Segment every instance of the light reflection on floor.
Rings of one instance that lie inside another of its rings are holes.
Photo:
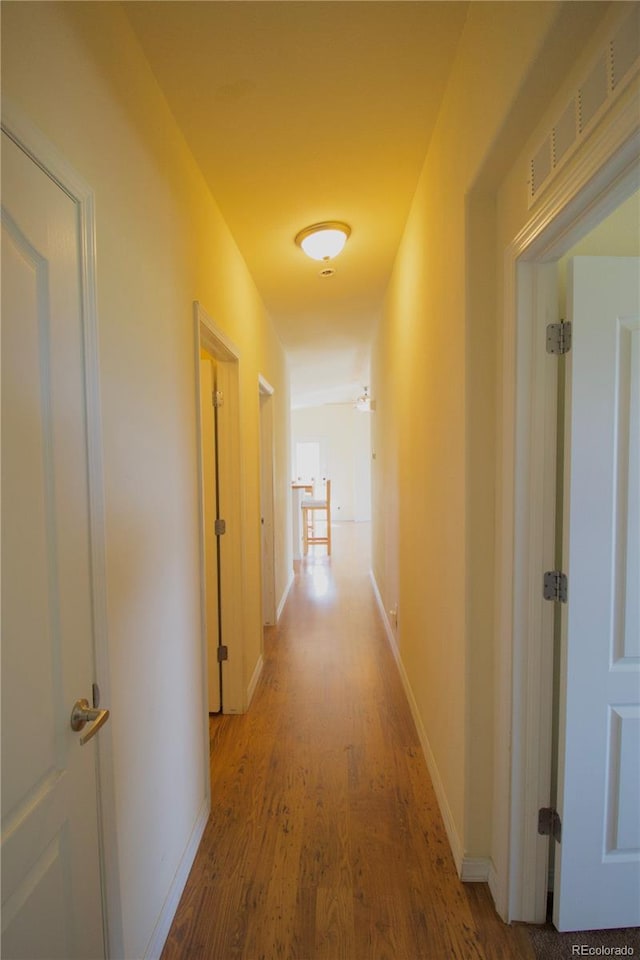
[[[310,570],[312,587],[311,590],[311,597],[314,599],[321,599],[326,597],[329,591],[330,582],[326,566],[313,565]]]
[[[331,569],[331,557],[327,555],[326,546],[310,546],[308,555],[302,559],[299,569],[300,574],[304,578],[308,597],[312,600],[326,600],[329,595],[332,584]]]
[[[370,524],[363,522],[356,523],[348,522],[332,526],[333,554],[328,556],[326,545],[310,545],[308,555],[294,561],[294,570],[303,581],[306,594],[311,601],[326,603],[336,595],[334,573],[339,572],[340,576],[349,578],[355,574],[368,576],[370,562]]]

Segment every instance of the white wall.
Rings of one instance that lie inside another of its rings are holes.
[[[2,92],[34,123],[95,192],[99,350],[104,448],[107,603],[114,808],[117,836],[111,845],[119,866],[109,904],[111,955],[136,960],[157,954],[171,913],[174,879],[189,858],[190,842],[207,815],[208,747],[202,677],[195,365],[193,301],[198,300],[240,351],[241,483],[245,586],[241,637],[245,687],[252,675],[261,651],[258,373],[275,387],[276,523],[284,528],[288,503],[288,388],[284,353],[251,278],[217,206],[176,125],[119,3],[15,3],[2,5]],[[287,581],[291,547],[279,540],[276,570],[280,593]]]
[[[560,315],[564,316],[566,312],[566,298],[567,266],[570,259],[579,256],[640,256],[640,191],[637,191],[624,203],[561,258],[558,264],[559,294],[559,305]]]
[[[371,453],[371,419],[375,414],[357,410],[350,404],[329,404],[323,406],[293,410],[291,416],[292,446],[292,470],[295,470],[295,458],[296,442],[318,440],[323,448],[323,468],[331,482],[331,502],[332,518],[333,522],[366,521],[371,518],[371,492],[370,475]]]

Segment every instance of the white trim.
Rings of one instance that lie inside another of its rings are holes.
[[[3,95],[2,100],[2,115],[1,126],[5,133],[50,177],[63,189],[74,202],[83,203],[90,199],[93,205],[93,190],[47,138],[24,114],[20,108],[9,98]],[[85,238],[89,241],[89,247],[95,249],[94,239]],[[95,277],[95,266],[90,267],[93,272]]]
[[[640,118],[637,80],[595,127],[573,159],[545,194],[546,198],[506,251],[501,413],[502,461],[501,508],[497,530],[498,575],[496,579],[496,609],[497,615],[495,743],[492,891],[499,914],[507,921],[538,922],[544,918],[547,876],[540,840],[531,822],[539,797],[545,794],[551,763],[551,745],[547,719],[539,707],[549,698],[548,652],[545,648],[546,615],[541,611],[540,584],[549,537],[540,524],[550,495],[549,485],[555,457],[553,417],[545,397],[549,374],[535,332],[541,320],[535,300],[548,295],[548,280],[539,264],[555,262],[592,228],[638,188],[640,181]]]
[[[198,814],[190,837],[171,885],[147,947],[144,954],[144,960],[159,960],[174,918],[209,817],[210,809],[210,802],[206,798]]]
[[[507,255],[510,260],[546,261],[557,260],[603,218],[603,196],[611,196],[606,206],[610,212],[630,195],[628,180],[630,171],[636,170],[635,190],[640,184],[638,169],[638,156],[640,152],[640,112],[638,107],[639,83],[627,91],[628,95],[608,124],[603,121],[584,144],[583,150],[555,185],[543,203],[510,245]]]
[[[284,590],[280,601],[278,605],[277,612],[277,622],[279,622],[281,616],[283,611],[291,588],[296,578],[292,570],[290,573],[288,582]]]
[[[263,654],[260,654],[247,689],[247,707],[250,705],[264,666]]]
[[[95,677],[100,687],[102,704],[112,704],[107,613],[104,479],[98,330],[95,207],[93,190],[42,133],[13,102],[3,96],[1,128],[77,205],[81,245],[81,277],[88,462],[89,520],[91,543],[91,567],[90,574],[92,597]],[[108,723],[97,740],[98,818],[104,937],[106,956],[121,956],[124,950],[117,850],[117,839],[112,727]]]
[[[463,870],[465,863],[462,844],[459,837],[434,755],[430,746],[411,686],[402,661],[396,639],[385,609],[373,570],[369,571],[375,597],[387,638],[396,662],[403,686],[416,728],[431,779],[458,875],[463,879]],[[476,862],[469,859],[468,864]]]
[[[494,905],[497,901],[498,891],[498,876],[495,865],[492,859],[489,859],[489,868],[487,880],[490,892],[494,902]]]
[[[240,350],[227,334],[218,327],[199,301],[194,301],[194,315],[200,322],[205,330],[201,332],[202,346],[208,349],[222,362],[239,362],[241,358]]]
[[[547,131],[532,154],[531,163],[547,141],[549,145],[550,172],[537,189],[532,178],[529,184],[529,207],[533,206],[539,199],[553,184],[554,180],[564,168],[569,166],[573,157],[581,148],[584,141],[588,139],[591,131],[597,127],[598,123],[610,113],[615,103],[622,98],[627,87],[632,84],[640,69],[640,60],[637,58],[616,86],[612,86],[614,51],[614,38],[620,29],[635,30],[636,26],[633,12],[625,25],[619,18],[614,20],[605,43],[592,58],[588,68],[584,73],[580,83],[575,86],[569,99],[557,115],[555,121]],[[580,90],[592,75],[592,70],[604,62],[606,66],[607,82],[607,97],[584,128],[580,129],[579,116]],[[575,113],[575,140],[562,156],[560,160],[556,162],[552,145],[558,123],[568,107],[573,104]]]
[[[272,396],[275,392],[273,387],[265,377],[260,373],[258,376],[259,391],[264,394]]]
[[[481,882],[486,883],[489,878],[491,863],[490,858],[479,858],[463,857],[460,873],[460,879],[464,882]]]

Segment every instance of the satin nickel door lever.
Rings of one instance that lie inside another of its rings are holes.
[[[109,710],[104,709],[91,708],[87,699],[81,699],[76,701],[72,709],[70,721],[71,729],[77,732],[82,730],[89,721],[92,724],[86,733],[80,737],[80,744],[84,745],[93,737],[109,718],[110,714]]]

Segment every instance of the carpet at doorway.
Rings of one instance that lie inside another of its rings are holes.
[[[627,956],[640,957],[640,927],[623,929],[558,933],[552,925],[548,924],[544,926],[529,926],[528,930],[536,960],[568,960],[577,956],[606,957]],[[624,954],[616,953],[615,949],[607,948],[633,948],[633,953],[628,951]],[[591,948],[588,953],[573,950],[574,945]]]

